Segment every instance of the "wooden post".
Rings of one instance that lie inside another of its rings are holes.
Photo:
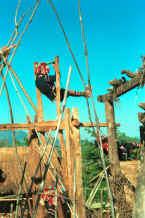
[[[65,178],[64,178],[69,194],[71,201],[73,198],[73,155],[74,157],[71,138],[70,131],[71,133],[71,116],[70,109],[67,108],[65,111],[65,124],[66,140],[66,162],[67,170],[66,174],[67,174]]]
[[[109,177],[111,188],[113,195],[114,198],[116,202],[115,201],[116,215],[120,218],[129,217],[130,215],[130,207],[126,200],[125,192],[124,191],[124,187],[125,183],[122,183],[122,176],[120,168],[120,163],[118,153],[117,142],[117,138],[115,122],[114,107],[113,102],[111,101],[106,101],[105,103],[106,115],[106,119],[108,123],[108,127],[107,128],[108,132],[108,136],[109,154],[109,158],[111,166],[111,176]]]
[[[134,203],[133,214],[132,218],[145,218],[145,201],[144,197],[145,189],[145,153],[144,142],[144,138],[141,140],[143,140],[143,144],[141,159],[140,164],[138,169],[137,182],[136,188],[135,191],[135,198]]]
[[[44,120],[43,113],[43,112],[42,97],[40,92],[38,88],[36,88],[37,101],[38,109],[37,116],[38,114],[38,122],[40,122]],[[36,61],[34,64],[34,73],[36,71],[37,63]]]
[[[117,142],[117,138],[115,122],[114,109],[114,107],[113,102],[109,101],[108,101],[104,103],[106,104],[105,105],[106,119],[108,124],[107,128],[108,134],[109,153],[109,159],[111,164],[112,172],[113,175],[120,174],[120,165],[118,153]]]
[[[59,63],[59,58],[57,55],[55,58],[55,64],[53,66],[55,70],[56,74],[56,99],[57,115],[57,119],[58,119],[61,113],[60,95],[60,78]],[[59,135],[61,150],[62,159],[61,163],[62,167],[64,183],[65,185],[65,179],[67,175],[66,170],[66,150],[64,140],[63,133],[62,129],[60,132],[59,130]]]
[[[61,112],[60,99],[60,79],[59,64],[59,58],[57,55],[55,58],[55,65],[56,79],[56,98],[57,112],[58,117],[59,116]]]
[[[83,194],[83,190],[82,173],[82,154],[81,150],[80,135],[80,129],[75,127],[73,127],[73,135],[74,153],[76,169],[76,173],[75,171],[76,177],[76,205],[77,213],[78,217],[85,218],[86,216],[85,207],[85,203]],[[73,119],[75,119],[79,120],[79,116],[78,111],[75,107],[74,109],[73,107],[72,112]]]

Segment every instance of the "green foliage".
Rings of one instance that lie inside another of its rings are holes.
[[[127,136],[124,132],[117,131],[117,136],[119,144],[124,146],[124,144],[127,149],[128,147],[128,151],[127,160],[136,160],[140,158],[140,156],[141,148],[136,146],[136,144],[140,142],[139,138],[135,137],[131,137]],[[130,143],[133,146],[129,146]]]
[[[126,135],[126,133],[122,132],[121,133],[118,129],[117,134],[118,141],[123,142],[134,142],[138,143],[139,142],[139,138],[135,137],[131,137]]]
[[[0,147],[7,147],[9,145],[9,141],[6,139],[1,139],[0,142]]]
[[[86,200],[87,200],[94,185],[94,183],[90,183],[90,180],[93,178],[103,170],[102,163],[100,156],[100,152],[95,142],[96,138],[95,137],[95,133],[89,129],[90,130],[86,129],[86,130],[91,137],[91,141],[87,140],[88,139],[81,140],[82,149],[83,163],[83,183],[85,192],[85,196]],[[99,201],[100,195],[100,190],[104,188],[106,185],[104,179],[101,184],[100,189],[97,193],[94,200]],[[109,161],[107,155],[104,155],[106,164],[107,166],[109,163]]]
[[[12,147],[13,145],[13,143],[10,143],[8,139],[0,139],[0,147]],[[28,140],[26,136],[23,141],[20,141],[16,139],[16,146],[25,146],[23,147],[28,146]]]
[[[82,149],[83,163],[83,182],[85,194],[86,201],[87,200],[94,186],[95,182],[94,183],[90,183],[91,180],[103,170],[102,163],[100,155],[100,151],[95,142],[96,140],[96,134],[91,128],[89,129],[86,128],[86,130],[88,134],[88,139],[85,139],[81,140]],[[100,202],[100,198],[102,190],[103,190],[103,195],[102,197],[104,202],[107,202],[107,198],[106,183],[105,179],[104,179],[101,184],[99,189],[96,194],[94,199],[96,202]],[[118,131],[117,133],[117,137],[119,142],[134,142],[138,143],[139,141],[140,140],[136,137],[130,137],[128,136],[123,132]],[[107,167],[109,165],[109,161],[108,157],[109,156],[104,154],[105,162]],[[136,158],[136,154],[135,152],[133,153],[132,151],[132,155],[131,158]]]
[[[24,145],[24,147],[28,146],[28,138],[26,137],[24,137],[23,147]]]

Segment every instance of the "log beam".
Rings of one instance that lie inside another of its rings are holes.
[[[116,128],[114,124],[115,124],[115,120],[114,107],[114,103],[112,102],[107,101],[106,103],[105,101],[105,108],[106,118],[108,125],[107,129],[108,135],[109,152],[109,158],[111,166],[111,174],[114,176],[120,174],[120,165],[118,153],[117,144],[117,137]]]
[[[143,77],[143,73],[138,73],[136,76],[128,81],[125,82],[116,88],[112,89],[114,90],[112,91],[111,92],[104,95],[97,96],[99,97],[96,99],[100,102],[111,101],[115,100],[116,97],[119,97],[124,94],[131,90],[139,85],[140,85],[140,83],[144,84],[145,82],[145,78]]]
[[[41,131],[56,130],[57,126],[57,121],[53,120],[54,121],[48,121],[36,123],[21,123],[7,124],[9,123],[4,124],[0,124],[0,131],[15,130],[22,130],[20,129],[27,130],[31,130],[36,129],[37,131]],[[88,123],[86,122],[82,123],[78,122],[78,123],[75,121],[73,121],[72,124],[77,127],[95,127],[96,125],[96,123]],[[63,130],[65,128],[64,125],[64,120],[61,121],[60,130]],[[106,123],[99,123],[99,126],[102,127],[106,127],[109,125]],[[114,125],[117,126],[115,127],[119,127],[121,125],[118,123]]]
[[[109,125],[106,123],[100,123],[96,125],[96,123],[81,122],[80,122],[77,120],[73,120],[72,122],[73,126],[78,127],[96,127],[97,126],[102,127],[106,127]],[[116,123],[115,126],[118,127],[121,125],[118,123]]]

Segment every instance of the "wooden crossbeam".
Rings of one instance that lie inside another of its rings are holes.
[[[96,123],[81,122],[76,121],[78,120],[73,120],[72,122],[74,126],[79,127],[96,127]],[[101,127],[106,127],[109,125],[106,123],[99,123],[98,126]],[[121,125],[118,123],[115,124],[117,128],[118,127]]]
[[[23,129],[24,130],[31,130],[36,129],[37,131],[41,131],[56,130],[57,125],[57,121],[53,120],[54,121],[48,121],[36,123],[22,123],[6,124],[0,124],[0,131],[15,130],[19,130]],[[72,122],[74,126],[83,127],[95,127],[96,125],[96,123],[92,123],[82,122],[84,123],[76,122],[75,120],[73,121]],[[64,129],[64,120],[61,121],[60,130],[62,130]],[[102,127],[107,127],[107,123],[99,123],[99,126]],[[117,126],[120,126],[120,124],[116,123],[118,124],[114,124]]]
[[[44,127],[47,127],[49,129],[53,129],[55,130],[57,125],[57,121],[49,121],[47,122],[31,123],[22,123],[6,124],[0,124],[0,131],[3,130],[18,130],[22,129],[27,130],[27,129],[31,130],[36,129],[38,130],[40,127],[40,129]],[[61,128],[62,130],[62,126],[61,124]]]
[[[136,87],[140,85],[140,83],[144,84],[145,82],[145,78],[143,77],[143,73],[138,73],[136,76],[128,81],[127,81],[116,88],[112,89],[114,90],[112,91],[111,92],[104,95],[101,95],[97,97],[97,100],[100,102],[111,101],[115,100],[115,98],[120,96],[126,93]]]

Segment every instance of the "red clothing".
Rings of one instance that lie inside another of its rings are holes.
[[[42,194],[41,197],[42,202],[43,201],[47,201],[48,202],[50,206],[55,206],[55,192],[56,188],[54,187],[50,187],[52,186],[49,187],[44,189]]]
[[[103,151],[104,150],[108,152],[108,143],[104,142],[102,142]]]
[[[102,140],[102,144],[103,150],[106,150],[104,151],[108,152],[108,138],[104,136],[101,136]]]
[[[43,70],[43,74],[47,74],[49,71],[49,69],[46,63],[43,62],[39,64],[38,65],[35,71],[35,75],[41,73]]]

